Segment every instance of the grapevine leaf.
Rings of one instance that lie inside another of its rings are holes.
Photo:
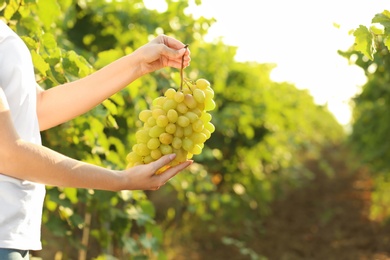
[[[390,50],[390,35],[389,35],[384,39],[384,43],[386,47]]]
[[[30,50],[34,50],[38,48],[38,45],[36,41],[30,37],[26,36],[21,36],[22,39]]]
[[[45,33],[42,37],[44,46],[49,49],[53,49],[57,47],[57,43],[53,34],[49,33]]]
[[[64,188],[64,193],[69,200],[70,200],[72,204],[76,204],[78,201],[77,193],[77,189],[75,188]]]
[[[46,63],[44,59],[34,50],[32,50],[31,53],[34,66],[42,75],[46,77],[47,75],[47,73],[46,73],[49,69],[50,68],[48,63]]]
[[[7,5],[5,8],[4,13],[4,17],[6,20],[10,20],[15,13],[16,13],[19,8],[19,5],[17,1],[13,0],[11,0]]]
[[[122,57],[123,55],[123,51],[118,49],[112,49],[110,50],[109,50],[98,53],[98,58],[95,64],[93,65],[97,68],[101,68],[110,63]]]
[[[150,216],[154,217],[155,215],[155,210],[154,206],[151,201],[147,200],[143,200],[139,202],[139,206],[140,206],[143,212]]]
[[[375,48],[373,42],[373,37],[369,30],[365,26],[361,25],[356,29],[353,34],[355,37],[355,44],[354,46],[355,50],[359,51],[372,61],[373,59],[373,53],[375,52]]]
[[[61,11],[57,1],[47,0],[41,0],[37,2],[38,6],[38,12],[37,12],[39,17],[46,29],[49,29],[56,19],[61,15]]]
[[[23,17],[19,22],[18,26],[26,30],[23,34],[28,34],[35,35],[38,37],[39,37],[43,34],[42,33],[41,27],[38,21],[32,17]]]
[[[0,11],[2,11],[7,5],[8,4],[4,1],[6,0],[0,0]]]
[[[383,35],[385,33],[383,25],[382,27],[378,26],[378,24],[374,24],[370,27],[370,31],[376,35]]]
[[[55,202],[49,199],[48,199],[46,200],[45,201],[45,206],[48,210],[52,212],[56,209],[58,204]]]
[[[67,63],[66,66],[70,66],[68,68],[74,70],[76,66],[78,68],[78,72],[77,73],[79,77],[84,77],[88,75],[92,72],[92,69],[88,63],[85,58],[79,55],[74,51],[69,51],[66,53],[66,57],[70,63]]]
[[[381,12],[383,13],[376,14],[372,20],[372,23],[378,23],[382,24],[385,28],[386,30],[390,30],[390,12],[386,10],[387,11]]]
[[[118,114],[118,110],[117,107],[114,102],[113,102],[109,99],[107,99],[102,102],[102,103],[105,108],[106,106],[106,109],[111,113],[109,114],[116,115]]]
[[[107,120],[110,125],[111,126],[116,129],[117,129],[119,128],[117,123],[115,119],[112,115],[108,115],[107,118]]]

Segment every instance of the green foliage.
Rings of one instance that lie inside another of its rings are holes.
[[[194,157],[196,163],[186,173],[177,175],[160,193],[149,193],[138,191],[109,192],[67,188],[48,187],[44,213],[44,224],[51,232],[43,236],[44,241],[51,235],[68,242],[72,250],[62,253],[70,259],[77,258],[78,251],[88,250],[88,257],[92,259],[108,259],[115,257],[122,259],[168,259],[167,237],[173,233],[168,241],[180,238],[186,233],[195,237],[200,233],[220,230],[233,237],[231,226],[243,223],[242,235],[249,239],[260,226],[262,218],[268,211],[267,204],[280,194],[286,186],[294,185],[310,177],[310,172],[302,166],[305,156],[315,156],[322,145],[339,142],[344,136],[343,129],[325,107],[317,106],[307,91],[297,90],[292,84],[271,82],[270,75],[274,64],[239,63],[234,60],[236,48],[219,41],[212,43],[203,42],[203,37],[214,20],[201,17],[196,19],[184,12],[189,2],[169,0],[167,12],[161,13],[146,9],[141,1],[80,1],[74,0],[58,1],[10,0],[1,5],[0,16],[21,36],[31,51],[38,81],[41,86],[47,89],[85,76],[139,47],[158,34],[172,35],[190,45],[192,59],[190,67],[184,71],[189,79],[205,78],[210,81],[214,90],[217,107],[212,114],[216,131],[206,143],[203,153]],[[119,169],[126,168],[125,158],[135,140],[134,133],[139,124],[137,116],[140,111],[151,105],[151,101],[169,87],[179,87],[180,76],[177,70],[167,68],[139,79],[86,114],[42,133],[44,145],[72,157],[92,164]],[[245,246],[244,240],[224,240],[227,244],[241,248],[242,252],[256,258],[258,254]]]
[[[361,160],[362,163],[366,163],[375,174],[374,179],[374,186],[375,190],[373,191],[370,218],[377,220],[381,220],[389,218],[390,214],[386,205],[389,199],[388,188],[388,179],[390,175],[390,140],[389,136],[390,128],[389,112],[390,108],[390,52],[390,12],[386,10],[375,15],[372,19],[372,24],[368,30],[365,26],[364,29],[370,33],[371,40],[361,41],[361,45],[366,44],[372,51],[369,55],[360,48],[351,49],[346,52],[340,52],[343,56],[347,58],[363,69],[367,78],[367,82],[362,88],[362,92],[353,99],[353,118],[352,133],[349,138],[349,143]],[[362,29],[361,25],[356,31]]]
[[[364,29],[370,34],[370,41],[364,43],[372,49],[376,49],[371,54],[371,58],[367,59],[367,53],[360,49],[352,49],[341,54],[346,58],[355,60],[355,64],[361,67],[364,71],[367,77],[367,82],[363,87],[361,93],[354,98],[353,123],[353,130],[350,138],[350,142],[355,149],[360,155],[365,163],[369,163],[373,169],[382,172],[389,172],[390,168],[389,160],[390,152],[390,139],[387,137],[390,130],[390,123],[388,119],[388,112],[390,108],[390,95],[389,80],[390,76],[389,72],[390,68],[389,64],[390,60],[389,50],[390,22],[390,12],[385,10],[382,13],[376,14],[372,20],[373,26],[369,30],[365,27],[361,26],[355,31]],[[378,31],[378,24],[384,27]]]
[[[373,36],[371,32],[367,29],[367,27],[361,25],[356,29],[353,34],[355,37],[355,48],[356,50],[361,52],[367,57],[372,60],[373,58],[373,54],[375,51],[375,49],[373,45]]]
[[[376,51],[377,53],[377,48],[375,38],[384,38],[381,40],[388,49],[390,48],[390,12],[386,10],[382,12],[375,15],[372,20],[372,24],[369,29],[365,26],[361,25],[355,30],[353,34],[355,38],[355,42],[354,49],[357,51],[362,53],[367,59],[373,60],[374,58],[373,56]]]

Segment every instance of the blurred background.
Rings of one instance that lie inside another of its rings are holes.
[[[83,77],[138,48],[161,33],[173,36],[190,46],[192,62],[184,73],[190,79],[206,78],[215,92],[216,109],[211,112],[216,130],[206,143],[202,153],[194,157],[195,163],[159,190],[151,192],[137,191],[110,192],[94,190],[48,187],[43,216],[43,250],[31,253],[38,259],[109,259],[213,259],[355,259],[390,259],[389,191],[390,125],[389,115],[390,85],[389,55],[385,37],[375,37],[375,56],[369,59],[353,48],[355,39],[352,33],[359,25],[370,26],[374,16],[386,10],[384,1],[255,1],[169,0],[163,1],[9,0],[0,2],[0,18],[8,23],[22,38],[30,49],[35,66],[37,82],[46,89]],[[44,145],[74,158],[113,169],[123,169],[127,166],[126,157],[135,141],[135,132],[140,125],[138,114],[169,87],[178,88],[180,81],[179,70],[167,68],[142,77],[83,116],[42,133]]]

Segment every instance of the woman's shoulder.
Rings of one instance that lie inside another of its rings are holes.
[[[0,19],[0,42],[1,42],[8,38],[18,38],[18,36],[4,21]]]
[[[7,25],[4,21],[0,19],[0,51],[5,52],[18,52],[22,51],[25,56],[27,47],[22,39],[15,31],[11,29],[11,27]]]

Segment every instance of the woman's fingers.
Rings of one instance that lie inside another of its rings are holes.
[[[172,167],[170,167],[166,170],[161,173],[157,174],[156,173],[159,169],[163,167],[168,165],[175,157],[175,156],[176,155],[172,154],[171,155],[167,155],[154,162],[150,163],[152,168],[153,176],[155,180],[155,184],[152,189],[157,190],[162,186],[166,184],[167,180],[168,181],[181,171],[193,163],[193,161],[192,160],[188,160]]]
[[[166,155],[155,161],[150,163],[150,165],[152,168],[152,173],[155,174],[158,170],[164,166],[169,164],[171,161],[175,159],[176,155],[177,154],[168,154],[170,155]]]

